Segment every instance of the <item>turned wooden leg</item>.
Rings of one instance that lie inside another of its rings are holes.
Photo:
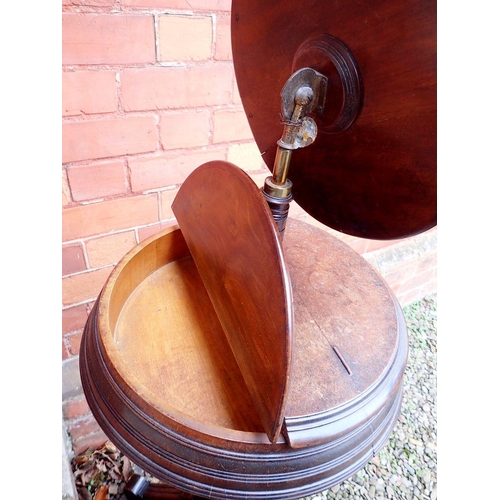
[[[182,499],[191,500],[202,500],[201,498],[179,490],[166,484],[151,483],[142,476],[138,474],[134,474],[130,479],[125,487],[124,492],[127,500],[136,500],[140,499],[147,500],[178,500]]]

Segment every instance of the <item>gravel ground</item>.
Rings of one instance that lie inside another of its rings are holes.
[[[354,500],[389,500],[393,499],[418,500],[437,500],[437,295],[432,295],[403,309],[408,328],[409,344],[408,362],[404,382],[404,390],[401,415],[388,442],[374,459],[350,479],[326,491],[307,497],[303,500],[349,499]],[[110,444],[99,450],[89,450],[73,460],[73,469],[81,500],[99,499],[124,500],[123,487],[134,466]]]
[[[408,362],[405,374],[401,415],[387,444],[381,450],[378,455],[350,479],[324,492],[305,498],[309,500],[339,499],[365,500],[416,499],[437,500],[437,295],[432,295],[403,309],[408,328],[409,346]]]

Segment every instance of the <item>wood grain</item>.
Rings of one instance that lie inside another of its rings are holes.
[[[292,447],[310,446],[314,443],[334,441],[360,425],[360,414],[377,414],[381,417],[393,408],[401,386],[407,353],[407,343],[400,331],[405,328],[403,316],[392,293],[381,277],[362,257],[341,241],[329,234],[318,235],[318,229],[291,219],[283,243],[288,268],[293,285],[295,323],[294,330],[294,349],[289,396],[285,416],[285,425],[288,441]]]
[[[284,247],[297,301],[294,352],[284,430],[275,443],[270,442],[261,425],[250,395],[242,398],[239,393],[247,389],[237,365],[220,325],[214,324],[215,311],[210,312],[209,301],[180,229],[169,228],[135,247],[116,266],[94,306],[84,329],[80,354],[80,370],[85,397],[97,421],[112,442],[135,463],[154,476],[180,490],[205,498],[228,499],[292,500],[315,494],[343,481],[365,465],[385,443],[396,422],[401,402],[407,342],[404,320],[386,284],[356,252],[322,230],[292,219],[285,234]],[[349,375],[333,348],[337,349],[352,371]],[[247,408],[240,406],[241,401],[251,403]]]
[[[264,432],[243,378],[196,267],[191,256],[164,265],[147,277],[136,289],[124,305],[116,326],[115,341],[125,362],[133,377],[128,377],[133,390],[140,394],[153,393],[160,409],[166,413],[172,407],[194,419],[211,425],[251,432]]]
[[[293,195],[298,204],[314,217],[330,227],[356,236],[377,239],[391,239],[414,235],[436,225],[436,163],[437,110],[436,101],[436,0],[410,0],[403,2],[388,0],[359,1],[341,0],[334,2],[315,0],[299,0],[293,3],[280,2],[233,0],[231,25],[234,65],[239,91],[253,134],[267,164],[272,170],[276,147],[284,126],[280,123],[280,93],[283,85],[295,70],[307,65],[329,76],[329,92],[324,116],[316,116],[319,132],[315,144],[294,152],[289,171]],[[362,85],[362,105],[357,118],[348,129],[332,133],[332,124],[345,98],[339,73],[318,48],[313,48],[324,35],[333,36],[347,47],[357,64]]]
[[[172,205],[173,210],[235,357],[266,432],[271,442],[275,442],[281,430],[289,381],[293,319],[291,287],[276,226],[268,206],[256,185],[246,173],[228,162],[214,161],[198,167],[183,183]]]

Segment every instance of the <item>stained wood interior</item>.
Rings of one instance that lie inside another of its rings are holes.
[[[104,292],[103,303],[109,303],[110,330],[106,331],[106,314],[104,305],[101,332],[106,350],[127,384],[148,403],[166,415],[185,415],[192,420],[220,428],[262,435],[264,430],[238,365],[180,230],[176,230],[137,247],[117,268]],[[289,219],[283,245],[293,287],[294,315],[293,356],[285,419],[328,412],[357,398],[377,382],[390,367],[398,344],[398,327],[391,293],[381,278],[363,258],[333,236],[302,222]]]
[[[170,406],[201,422],[237,430],[258,432],[262,430],[248,391],[192,258],[186,257],[162,267],[147,277],[134,291],[124,305],[117,323],[115,333],[116,343],[125,363],[141,382],[142,387],[133,388],[141,394],[144,388],[154,393],[165,405],[163,409],[168,415]]]

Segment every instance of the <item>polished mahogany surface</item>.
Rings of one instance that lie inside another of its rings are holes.
[[[173,210],[235,357],[269,439],[273,442],[277,440],[283,422],[291,361],[293,319],[291,286],[276,225],[266,202],[257,186],[245,172],[229,162],[213,161],[198,167],[183,183],[172,205]]]
[[[89,406],[102,429],[120,450],[143,469],[168,484],[201,497],[221,499],[296,499],[324,490],[349,477],[366,464],[385,443],[399,415],[407,350],[407,335],[402,313],[387,285],[363,258],[336,238],[319,229],[290,219],[282,244],[293,287],[295,302],[294,347],[284,425],[275,443],[270,442],[181,230],[170,227],[134,248],[117,265],[98,298],[84,330],[80,356],[82,383]]]
[[[310,225],[290,220],[283,243],[288,268],[293,285],[295,318],[293,363],[285,420],[288,441],[293,447],[310,446],[314,443],[335,441],[360,425],[360,414],[371,415],[394,411],[404,370],[407,351],[404,330],[404,322],[399,314],[392,294],[381,277],[363,258],[339,240],[322,232]]]
[[[436,0],[410,0],[403,2],[388,0],[374,0],[369,2],[304,0],[293,2],[258,0],[233,0],[231,28],[234,65],[239,91],[253,134],[267,164],[272,169],[276,147],[284,126],[280,122],[280,91],[293,72],[303,67],[311,67],[328,77],[328,91],[324,114],[316,116],[319,132],[316,142],[307,148],[294,151],[289,172],[294,198],[309,214],[330,227],[356,236],[377,239],[403,238],[426,230],[436,225]]]

